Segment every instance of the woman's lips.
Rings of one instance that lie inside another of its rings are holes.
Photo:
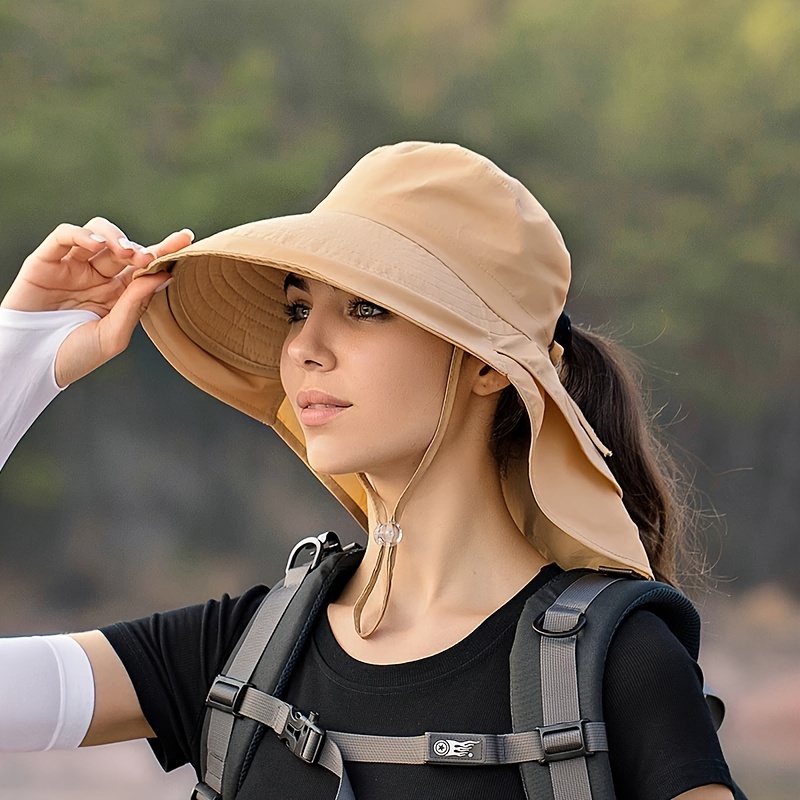
[[[296,401],[299,408],[299,420],[304,426],[311,427],[324,425],[350,406],[349,402],[317,389],[307,389],[301,391],[297,394]]]
[[[330,405],[323,405],[310,405],[300,409],[299,418],[301,423],[307,427],[314,427],[326,424],[335,417],[348,408],[344,406]]]

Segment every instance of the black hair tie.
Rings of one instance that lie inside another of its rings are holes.
[[[563,311],[557,321],[554,333],[554,341],[563,348],[565,357],[569,357],[571,352],[572,338],[571,318]]]

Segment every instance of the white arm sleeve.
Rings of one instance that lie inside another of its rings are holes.
[[[99,319],[93,312],[78,310],[43,312],[24,312],[0,307],[0,469],[4,465],[15,446],[38,416],[61,390],[55,379],[55,358],[60,346],[70,332],[86,322]]]
[[[90,662],[81,645],[67,635],[0,638],[0,752],[25,752],[55,749],[74,749],[80,745],[88,730],[93,716],[95,695],[94,680]]]

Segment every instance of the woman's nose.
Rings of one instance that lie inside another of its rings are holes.
[[[318,369],[327,370],[332,368],[335,364],[335,357],[330,342],[330,336],[320,318],[311,314],[301,323],[297,323],[289,334],[286,350],[289,357],[296,365],[308,369]]]

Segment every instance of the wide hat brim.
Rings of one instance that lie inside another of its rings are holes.
[[[519,303],[512,303],[496,291],[496,274],[486,277],[485,258],[477,268],[472,248],[449,251],[446,264],[430,241],[418,242],[403,231],[353,210],[346,193],[337,203],[336,190],[311,213],[252,222],[211,236],[152,263],[145,273],[170,270],[174,279],[166,291],[155,295],[141,322],[146,332],[173,367],[202,390],[272,427],[307,465],[303,431],[281,385],[279,370],[281,348],[287,329],[283,283],[287,272],[319,280],[376,303],[478,357],[509,378],[523,402],[531,419],[532,439],[528,458],[511,463],[503,483],[506,501],[517,524],[543,555],[565,568],[610,566],[653,576],[636,527],[624,507],[619,487],[604,460],[608,452],[561,383],[547,351],[553,330],[534,313],[520,314]],[[367,497],[357,476],[315,474],[365,529],[367,521]],[[545,298],[547,309],[558,301]],[[492,284],[482,290],[483,279]]]

